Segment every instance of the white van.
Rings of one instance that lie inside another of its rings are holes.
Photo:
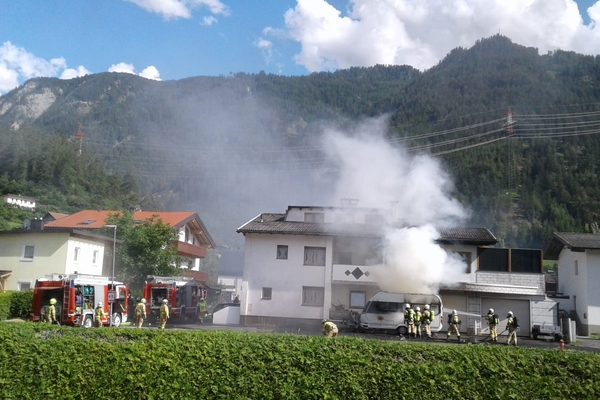
[[[403,335],[407,333],[408,329],[404,321],[404,312],[406,304],[410,304],[413,309],[418,306],[424,311],[425,304],[429,304],[431,309],[434,313],[434,320],[431,324],[431,332],[439,332],[442,328],[442,321],[443,307],[441,298],[437,295],[433,294],[418,294],[379,292],[367,302],[360,317],[360,328],[363,330],[395,330],[398,334]]]

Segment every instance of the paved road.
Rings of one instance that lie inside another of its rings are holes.
[[[269,326],[257,326],[251,327],[232,325],[217,325],[207,324],[203,325],[193,324],[168,324],[166,326],[170,329],[181,329],[228,330],[248,332],[281,333],[305,335],[321,335],[320,329],[288,329]],[[588,337],[578,337],[576,342],[571,344],[565,344],[565,349],[596,352],[600,352],[600,340]],[[411,341],[411,339],[401,339],[398,335],[390,334],[383,334],[361,333],[342,328],[339,335],[356,337],[377,340],[384,340],[399,341],[404,340]],[[550,340],[539,339],[535,340],[525,337],[519,337],[518,342],[519,346],[533,348],[541,348],[560,349],[560,343]],[[461,334],[462,343],[468,343],[480,345],[499,346],[506,346],[506,336],[501,336],[499,342],[495,343],[486,342],[486,336],[482,335],[478,336],[470,336]],[[414,340],[419,342],[446,343],[446,336],[445,332],[439,332],[436,338],[432,339]],[[458,344],[455,336],[453,336],[449,344]]]

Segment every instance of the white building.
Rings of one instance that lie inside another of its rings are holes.
[[[3,201],[7,204],[14,207],[30,209],[36,209],[36,199],[31,197],[24,196],[11,194],[7,194],[2,196]]]
[[[367,300],[380,290],[377,278],[385,275],[385,261],[386,251],[383,247],[383,219],[378,210],[350,207],[289,206],[285,214],[262,213],[236,230],[245,235],[245,249],[240,318],[240,324],[317,325],[324,318],[329,318],[340,308],[361,311]],[[456,309],[466,314],[460,330],[467,331],[481,325],[481,319],[467,314],[484,315],[488,308],[494,308],[503,320],[510,309],[520,318],[522,328],[540,323],[557,324],[556,303],[545,296],[541,250],[497,249],[492,247],[498,240],[485,228],[441,229],[440,246],[447,251],[458,253],[465,261],[465,271],[460,284],[442,288],[440,293],[445,309]],[[519,334],[528,335],[526,327]]]
[[[554,260],[558,262],[558,274],[556,299],[560,305],[560,309],[565,311],[567,316],[576,321],[577,333],[583,335],[600,334],[600,291],[596,291],[600,284],[600,235],[596,234],[568,233],[556,232],[546,247],[543,257],[548,260]]]

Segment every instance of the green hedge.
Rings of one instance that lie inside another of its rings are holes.
[[[141,330],[124,328],[87,330],[27,322],[20,324],[0,323],[0,366],[0,398],[5,399],[239,399],[393,399],[412,398],[495,399],[584,399],[600,398],[600,383],[595,375],[600,369],[600,355],[580,351],[499,346],[441,344],[367,340],[348,337],[329,339],[323,337],[214,331]]]
[[[30,291],[12,291],[0,292],[0,321],[2,321],[11,318],[18,318],[29,319],[30,315],[33,297],[33,291],[29,290]]]

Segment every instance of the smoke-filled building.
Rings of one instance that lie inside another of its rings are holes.
[[[285,213],[262,213],[236,230],[245,236],[244,270],[241,297],[241,325],[268,324],[295,327],[320,324],[323,318],[335,319],[340,309],[361,311],[369,299],[380,291],[408,293],[440,293],[445,310],[456,309],[463,314],[461,331],[477,330],[483,328],[480,317],[491,307],[504,318],[509,310],[518,315],[521,322],[521,335],[528,335],[533,324],[557,324],[556,303],[546,298],[541,250],[494,249],[497,240],[487,228],[455,228],[409,227],[386,223],[391,220],[385,211],[351,206],[343,207],[289,206]]]

